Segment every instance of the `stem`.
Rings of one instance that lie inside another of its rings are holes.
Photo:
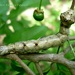
[[[37,69],[39,73],[39,75],[43,75],[43,73],[39,64],[39,63],[36,62],[35,64]]]
[[[72,0],[72,3],[70,9],[74,10],[75,0]]]
[[[57,52],[58,55],[60,48],[60,47],[59,45]]]
[[[67,40],[72,51],[73,53],[75,58],[75,53],[73,48],[69,41],[69,39]]]
[[[28,75],[36,75],[32,72],[34,71],[30,71],[32,70],[20,59],[16,54],[10,54],[10,57],[14,60],[18,62],[23,68],[27,74]]]
[[[41,9],[42,1],[43,0],[40,0],[39,9],[40,10]]]

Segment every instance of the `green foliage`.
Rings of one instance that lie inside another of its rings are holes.
[[[52,63],[50,69],[52,73],[52,75],[68,75],[66,74],[70,75],[71,75],[71,74],[67,67],[59,63]]]
[[[1,1],[0,2],[0,16],[1,20],[6,21],[7,19],[6,12],[7,12],[9,8],[8,3],[9,5],[8,0],[3,0]],[[0,22],[0,24],[1,24],[1,23]]]
[[[40,35],[40,37],[45,35],[45,34],[48,29],[44,26],[36,26],[25,28],[22,27],[22,29],[20,25],[20,28],[18,23],[18,26],[20,29],[17,28],[17,24],[15,27],[14,25],[15,29],[14,27],[15,31],[13,34],[10,30],[7,34],[7,37],[5,37],[4,42],[7,44],[12,42],[13,43],[17,41],[22,41],[26,40],[35,39],[39,38]],[[8,30],[8,29],[7,28],[7,30]],[[12,34],[12,35],[11,36],[11,34]],[[16,37],[16,35],[17,35],[17,36]],[[11,39],[12,39],[12,40],[11,41]]]
[[[19,74],[23,75],[25,72],[23,68],[18,65],[15,61],[12,61],[11,64],[11,66],[13,70],[18,72],[17,75],[21,75]]]
[[[27,23],[25,26],[25,23],[29,21],[25,20],[23,21],[22,22],[23,18],[19,21],[17,21],[17,17],[24,11],[29,8],[38,6],[39,5],[39,1],[41,0],[34,1],[36,0],[31,1],[33,0],[28,0],[30,1],[26,0],[12,0],[13,4],[15,7],[16,8],[11,10],[9,15],[7,17],[9,21],[10,18],[11,22],[10,24],[6,24],[6,22],[7,20],[1,22],[5,22],[1,24],[3,25],[0,26],[0,33],[2,34],[6,34],[6,36],[4,40],[5,45],[6,44],[13,43],[19,41],[29,40],[32,39],[36,39],[40,37],[43,37],[47,31],[48,29],[48,28],[42,25],[41,26],[37,26],[37,24],[32,27],[29,27]],[[8,8],[7,8],[9,4],[7,3],[6,3],[3,1],[0,2],[4,5],[5,5],[4,7],[6,8],[2,8],[5,10],[2,10],[1,15],[4,13],[5,15],[8,10]],[[48,4],[49,4],[49,0],[45,1],[47,0],[43,0],[43,1],[42,5],[45,6]],[[12,32],[9,28],[9,26],[12,26],[14,28],[14,32]],[[6,18],[5,16],[4,18]],[[3,2],[5,3],[2,3]],[[6,5],[7,4],[7,7]]]

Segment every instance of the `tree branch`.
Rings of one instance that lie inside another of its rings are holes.
[[[25,63],[15,54],[11,54],[7,57],[18,62],[22,67],[28,75],[35,75]]]
[[[33,62],[38,61],[48,61],[62,64],[66,66],[67,66],[67,67],[72,73],[72,75],[75,75],[75,71],[72,70],[75,70],[75,62],[71,61],[67,59],[63,56],[63,53],[59,53],[61,54],[36,54],[26,55],[22,57],[21,55],[21,58],[25,57],[25,59],[33,61]]]

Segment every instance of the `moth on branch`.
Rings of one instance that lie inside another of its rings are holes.
[[[7,46],[1,46],[0,49],[0,55],[9,54],[10,53],[14,53],[18,54],[19,53],[23,54],[28,53],[33,53],[41,51],[39,50],[44,50],[48,48],[58,46],[63,44],[67,39],[67,35],[63,35],[59,33],[57,35],[53,35],[45,37],[40,39],[27,41],[22,42],[18,42],[14,44],[10,44]]]

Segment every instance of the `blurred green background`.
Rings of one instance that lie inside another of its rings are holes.
[[[7,45],[11,43],[14,43],[20,41],[24,41],[34,39],[36,39],[50,35],[55,34],[59,31],[60,25],[60,16],[61,12],[63,12],[69,9],[69,8],[71,4],[71,0],[43,0],[42,5],[42,7],[41,7],[44,11],[44,16],[45,16],[43,21],[40,22],[35,20],[33,17],[33,11],[37,8],[39,7],[40,0],[0,0],[0,45]],[[24,74],[24,70],[23,69],[17,62],[6,59],[0,59],[0,75],[25,75],[27,74]],[[51,65],[51,62],[42,62],[44,61],[40,62],[40,64],[42,68],[44,75],[71,75],[68,69],[64,66],[60,64],[55,63]],[[35,75],[39,75],[35,67],[35,64],[34,63],[27,60],[22,60],[37,74]],[[70,36],[74,36],[75,34],[75,24],[73,24],[70,29]],[[51,48],[43,52],[48,53],[56,53],[57,51],[57,47],[55,48]],[[72,60],[73,56],[72,52],[69,52],[65,57]],[[65,47],[69,46],[67,45],[69,44],[65,43]],[[75,41],[73,41],[70,43],[74,43]],[[62,52],[62,49],[61,50]]]

